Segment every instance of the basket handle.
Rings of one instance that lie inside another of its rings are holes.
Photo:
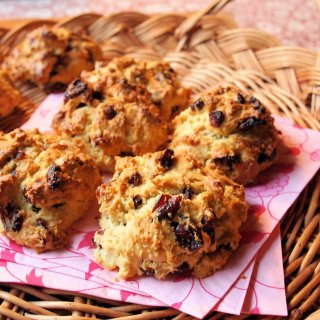
[[[233,0],[215,0],[214,2],[207,7],[199,11],[192,15],[187,19],[176,29],[175,34],[176,39],[180,39],[191,30],[193,29],[196,24],[200,21],[202,17],[210,13],[215,13],[219,12],[222,8],[230,2]]]

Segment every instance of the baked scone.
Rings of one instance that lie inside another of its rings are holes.
[[[69,86],[65,94],[65,103],[61,108],[54,118],[52,125],[53,129],[58,135],[73,140],[75,144],[82,148],[82,150],[91,156],[102,171],[113,171],[115,164],[114,156],[141,155],[145,153],[155,151],[168,141],[167,126],[160,117],[158,108],[152,102],[149,94],[143,86],[136,84],[130,84],[125,80],[112,86],[105,88],[103,94],[90,88],[88,84],[79,79],[75,79]]]
[[[0,226],[4,234],[19,244],[33,248],[38,252],[64,247],[67,229],[85,214],[95,197],[95,190],[100,181],[99,172],[93,161],[86,155],[80,153],[78,148],[64,142],[52,135],[40,133],[36,130],[25,131],[17,129],[8,134],[0,133]]]
[[[31,82],[49,91],[60,91],[65,89],[68,84],[84,70],[90,70],[94,69],[95,61],[101,59],[102,53],[99,45],[87,36],[74,33],[62,27],[55,27],[51,28],[44,26],[31,31],[12,51],[5,60],[3,66],[7,71],[13,81],[27,82]]]
[[[12,112],[15,107],[19,105],[22,101],[22,98],[18,90],[13,87],[9,80],[7,75],[6,74],[3,70],[0,70],[0,118],[8,115]]]
[[[247,204],[244,198],[244,188],[216,171],[212,171],[208,175],[201,164],[189,155],[181,155],[175,156],[171,149],[137,157],[117,158],[115,174],[109,184],[103,184],[96,190],[101,213],[100,230],[96,232],[94,239],[95,247],[94,252],[96,261],[107,269],[119,271],[119,277],[128,278],[145,274],[154,276],[160,280],[172,274],[187,270],[197,277],[204,277],[212,274],[226,263],[232,251],[238,246],[240,238],[239,229],[247,214]]]
[[[121,57],[115,58],[105,66],[101,63],[97,65],[95,70],[91,72],[84,72],[81,76],[82,80],[87,83],[89,87],[99,92],[103,91],[107,88],[121,81],[126,81],[130,84],[139,84],[145,86],[151,94],[152,101],[159,109],[162,120],[169,121],[187,107],[189,100],[190,90],[183,87],[178,80],[176,72],[172,68],[169,63],[163,62],[137,60],[127,57]]]
[[[278,134],[269,111],[254,97],[245,95],[238,89],[234,87],[220,87],[210,92],[204,94],[190,105],[191,106],[174,119],[172,139],[170,146],[178,154],[191,154],[209,168],[218,170],[235,181],[245,185],[253,182],[259,173],[271,166],[277,156]]]

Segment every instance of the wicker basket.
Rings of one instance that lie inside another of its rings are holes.
[[[207,8],[192,15],[165,14],[150,16],[135,12],[125,12],[107,16],[95,14],[85,14],[62,21],[56,24],[77,31],[85,31],[102,44],[105,61],[123,55],[156,60],[163,59],[169,61],[178,72],[184,85],[193,87],[195,94],[221,81],[235,84],[247,93],[254,91],[255,96],[274,113],[283,115],[292,119],[301,126],[320,130],[320,55],[314,51],[296,47],[283,47],[275,38],[259,30],[238,28],[231,17],[219,12],[230,0],[219,0]],[[320,319],[320,215],[319,210],[320,176],[319,174],[308,185],[282,221],[283,261],[285,270],[287,299],[291,319]],[[87,319],[96,318],[147,319],[195,319],[170,308],[156,308],[98,299],[90,296],[79,296],[72,293],[26,286],[0,284],[0,319]],[[21,91],[29,100],[21,105],[14,114],[0,121],[0,129],[9,130],[24,122],[46,95],[39,89],[21,85]],[[0,59],[29,31],[43,24],[52,25],[56,22],[40,20],[28,23],[14,30],[0,30]],[[251,316],[229,317],[220,313],[213,313],[207,319],[245,319]],[[122,317],[125,311],[129,316]]]

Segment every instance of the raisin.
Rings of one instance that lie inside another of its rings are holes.
[[[174,105],[171,109],[171,117],[178,113],[180,107],[177,105],[175,107]]]
[[[47,227],[47,223],[44,219],[40,218],[37,218],[36,220],[36,224],[41,227],[46,229]]]
[[[135,173],[130,177],[129,176],[128,183],[132,186],[137,186],[141,184],[142,179],[141,175],[137,172]]]
[[[213,159],[213,162],[218,165],[222,165],[228,167],[230,171],[231,170],[235,168],[234,167],[235,165],[240,163],[241,161],[240,157],[239,155],[235,155],[233,156],[228,155],[223,157]]]
[[[173,156],[174,152],[172,149],[166,149],[162,155],[159,159],[160,163],[163,168],[168,169],[173,165],[174,160]]]
[[[214,127],[220,127],[224,119],[224,115],[221,111],[217,110],[209,113],[210,125]]]
[[[239,103],[244,104],[246,101],[244,96],[240,93],[237,94],[237,99]]]
[[[109,105],[104,108],[104,113],[107,119],[110,120],[114,118],[117,114],[117,113],[112,105]]]
[[[191,225],[189,227],[187,231],[181,224],[177,224],[179,225],[175,228],[175,233],[178,244],[182,247],[187,248],[192,251],[196,250],[202,247],[203,246],[203,242],[200,231]]]
[[[66,100],[71,99],[75,97],[80,95],[82,93],[87,90],[87,84],[83,82],[82,82],[80,78],[76,78],[70,83],[64,95]]]
[[[6,231],[8,232],[12,230],[13,231],[20,231],[23,223],[23,218],[20,213],[19,209],[14,207],[10,202],[6,207],[0,207],[0,214],[1,220]]]
[[[259,154],[257,159],[257,163],[260,164],[267,161],[270,161],[274,160],[277,154],[277,150],[275,149],[274,148],[271,154],[272,155],[269,155],[263,151]]]
[[[87,106],[87,104],[82,102],[81,102],[77,105],[76,109],[79,109]]]
[[[119,154],[120,157],[122,157],[133,156],[131,157],[135,156],[133,152],[129,151],[121,151]]]
[[[192,189],[189,187],[185,187],[182,192],[184,196],[185,199],[192,199],[193,195],[194,194]]]
[[[56,165],[52,165],[49,169],[46,176],[48,187],[52,190],[54,190],[60,187],[63,183],[62,171],[60,167]]]
[[[217,217],[212,208],[207,208],[205,211],[204,216],[201,221],[201,222],[203,226],[203,231],[209,235],[212,243],[216,242],[215,241],[215,230],[214,228],[217,221]]]
[[[162,194],[159,199],[156,205],[157,215],[159,221],[166,219],[173,219],[176,215],[178,212],[180,208],[181,196],[173,197],[169,196],[171,195]]]
[[[190,105],[190,109],[191,107],[192,111],[196,111],[196,109],[201,110],[202,110],[204,106],[204,102],[203,100],[199,98],[199,99],[194,102]]]
[[[153,103],[154,103],[156,107],[160,108],[162,106],[162,102],[159,100],[154,100]]]
[[[222,249],[226,251],[232,251],[232,248],[230,243],[226,243],[228,244],[221,244],[218,246],[218,250],[221,250]]]
[[[183,262],[179,267],[178,265],[177,272],[184,272],[190,270],[190,267],[188,263],[187,262]]]
[[[142,199],[139,195],[135,195],[133,198],[134,208],[136,209],[140,206],[142,205]]]
[[[52,206],[52,207],[57,209],[63,207],[65,204],[65,202],[60,202],[62,203],[57,203],[53,205]]]
[[[251,130],[255,127],[262,124],[266,124],[266,121],[264,120],[259,119],[253,116],[251,117],[246,118],[238,123],[238,129],[241,131],[247,131]]]
[[[98,91],[94,91],[92,94],[92,99],[95,99],[101,101],[104,99],[104,96],[102,92]]]
[[[32,211],[37,213],[42,209],[40,208],[39,208],[33,205],[31,209],[32,209]]]

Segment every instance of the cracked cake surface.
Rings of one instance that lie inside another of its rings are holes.
[[[60,91],[65,89],[68,84],[84,70],[92,70],[96,61],[101,59],[102,53],[98,44],[88,36],[75,33],[65,28],[43,26],[32,31],[19,43],[18,43],[4,60],[3,67],[8,73],[12,81],[18,81],[23,83],[30,82],[39,86],[49,91]]]
[[[97,168],[92,160],[86,155],[80,153],[78,148],[49,134],[44,134],[35,129],[27,131],[17,129],[7,134],[0,133],[0,230],[7,236],[18,243],[32,248],[39,252],[59,248],[65,245],[65,239],[68,228],[85,214],[95,198],[95,190],[100,181],[100,176]]]
[[[101,213],[100,224],[100,230],[96,232],[94,239],[95,245],[94,253],[97,262],[110,270],[118,270],[120,277],[127,278],[147,274],[162,279],[176,273],[188,270],[198,277],[204,277],[212,274],[226,263],[232,251],[238,247],[240,238],[239,228],[246,218],[248,206],[244,198],[244,188],[226,177],[214,171],[207,173],[205,168],[197,161],[188,155],[175,155],[171,148],[166,150],[135,157],[117,158],[115,174],[109,184],[103,184],[96,190]]]
[[[274,121],[269,111],[255,97],[246,95],[234,87],[220,87],[207,93],[204,93],[185,110],[173,120],[173,130],[172,139],[169,145],[178,154],[188,153],[203,163],[206,167],[217,170],[244,185],[252,183],[260,172],[271,166],[277,158],[278,138],[278,132],[274,125]]]

